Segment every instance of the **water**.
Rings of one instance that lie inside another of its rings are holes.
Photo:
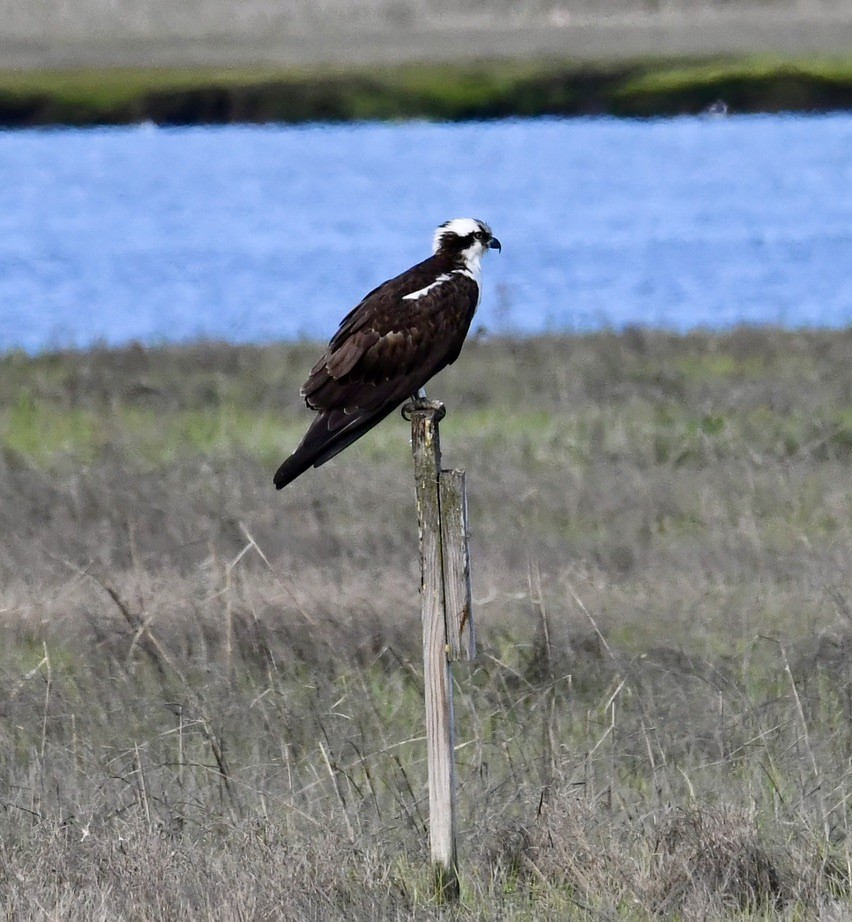
[[[305,336],[328,338],[344,314],[372,287],[427,255],[433,228],[449,217],[471,215],[487,219],[503,243],[503,255],[489,254],[478,323],[493,331],[542,332],[640,324],[684,330],[695,326],[724,327],[743,322],[804,326],[852,324],[852,114],[801,118],[775,116],[634,121],[596,119],[503,121],[497,123],[165,129],[42,130],[0,133],[0,349],[175,341],[202,336],[256,342]]]

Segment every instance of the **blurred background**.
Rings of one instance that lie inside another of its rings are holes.
[[[621,58],[644,54],[679,54],[844,52],[850,47],[852,12],[845,0],[594,0],[566,0],[560,3],[486,0],[458,3],[417,0],[326,0],[319,2],[252,0],[235,5],[224,0],[191,0],[178,4],[160,0],[32,0],[3,0],[0,7],[0,65],[13,67],[124,64],[214,64],[339,62],[370,63],[381,61],[454,59],[498,54],[513,57],[537,54]]]

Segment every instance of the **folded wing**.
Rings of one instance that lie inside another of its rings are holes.
[[[301,390],[308,406],[318,413],[300,445],[278,470],[273,481],[280,490],[311,466],[320,466],[362,436],[408,398],[414,395],[431,377],[458,357],[477,305],[479,290],[477,283],[464,273],[451,272],[435,285],[434,280],[439,274],[426,262],[371,292],[344,320]]]

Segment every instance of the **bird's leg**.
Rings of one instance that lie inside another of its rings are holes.
[[[402,407],[402,417],[410,421],[412,413],[420,411],[432,411],[436,414],[436,422],[444,417],[446,411],[444,405],[439,401],[434,401],[427,398],[425,388],[421,387]]]
[[[423,409],[428,403],[428,399],[426,394],[425,387],[420,387],[409,399],[405,404],[403,408],[402,414],[404,418],[409,419],[408,413],[417,409]]]

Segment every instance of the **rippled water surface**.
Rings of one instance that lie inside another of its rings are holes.
[[[494,331],[533,332],[642,324],[678,329],[752,322],[795,326],[852,324],[852,114],[803,118],[773,116],[634,121],[592,119],[511,121],[452,125],[415,123],[296,127],[133,128],[0,132],[0,349],[182,340],[200,336],[259,342],[306,335],[326,339],[365,291],[427,255],[434,226],[451,216],[472,215],[486,219],[503,242],[503,254],[488,254],[479,323]]]

